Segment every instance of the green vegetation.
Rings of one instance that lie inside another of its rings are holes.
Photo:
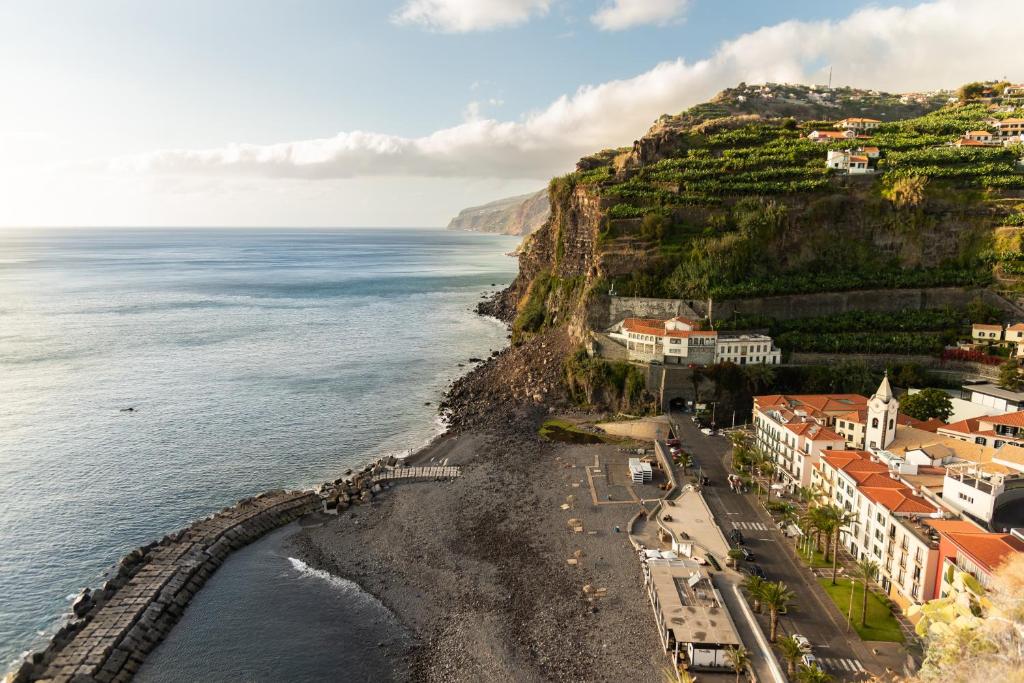
[[[840,611],[851,618],[852,624],[863,641],[875,641],[903,642],[904,638],[898,622],[891,612],[886,602],[878,595],[872,591],[868,590],[866,625],[862,625],[862,586],[850,579],[842,578],[834,586],[828,578],[819,579],[819,582]],[[851,592],[854,591],[852,615],[850,614]]]
[[[584,350],[580,350],[565,361],[564,371],[569,394],[576,403],[582,405],[591,405],[604,404],[620,412],[633,413],[646,413],[655,407],[653,399],[646,390],[646,382],[643,371],[640,367],[623,362],[612,362],[589,357]]]
[[[693,108],[678,117],[665,117],[676,125],[653,160],[615,172],[615,158],[631,152],[610,150],[586,159],[582,170],[552,181],[552,196],[556,199],[582,184],[603,199],[608,214],[600,236],[602,243],[619,240],[656,246],[657,257],[613,282],[617,291],[632,296],[735,298],[876,288],[885,289],[948,286],[989,286],[996,266],[1001,277],[1024,276],[1024,250],[1019,239],[1009,247],[992,243],[992,227],[1024,225],[1024,211],[981,209],[1002,190],[1024,188],[1024,173],[1016,163],[1024,154],[1020,145],[1005,147],[954,147],[949,144],[968,130],[984,128],[986,119],[1020,113],[991,114],[983,103],[948,106],[915,118],[886,122],[864,138],[816,144],[805,135],[827,127],[828,122],[734,116],[743,106],[729,98]],[[825,168],[825,152],[853,146],[878,146],[877,174],[852,178]],[[854,338],[817,341],[819,350],[846,349],[869,340]],[[934,353],[948,339],[935,334],[919,342],[919,352]],[[895,337],[881,345],[896,346],[907,340]]]
[[[1021,375],[1019,363],[1013,359],[1007,359],[1000,367],[998,377],[998,385],[1001,387],[1010,391],[1020,391],[1024,386],[1024,377]]]
[[[547,440],[566,443],[583,444],[605,443],[607,439],[598,434],[582,430],[576,425],[565,420],[549,419],[544,422],[539,430],[539,435]]]
[[[927,420],[935,418],[945,421],[949,418],[953,411],[950,396],[942,390],[933,388],[927,388],[904,397],[900,402],[900,412],[920,420]]]
[[[538,332],[554,323],[559,310],[577,299],[581,293],[584,282],[583,277],[565,278],[556,278],[546,271],[537,275],[530,285],[525,302],[521,307],[513,323],[513,338],[520,338],[526,335]]]

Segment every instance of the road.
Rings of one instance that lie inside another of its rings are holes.
[[[701,433],[688,416],[674,412],[670,416],[675,434],[680,438],[683,450],[692,455],[695,467],[699,466],[713,484],[703,489],[704,497],[723,532],[727,534],[734,528],[739,528],[743,534],[746,546],[755,554],[756,562],[765,572],[769,580],[782,581],[795,593],[794,608],[780,618],[780,629],[784,634],[801,633],[810,639],[823,668],[837,680],[858,680],[864,677],[864,670],[883,674],[885,667],[879,663],[853,630],[848,629],[846,621],[811,574],[794,556],[791,550],[792,540],[786,538],[775,527],[770,517],[756,502],[754,495],[733,493],[727,486],[724,459],[730,449],[730,442],[724,436],[707,436]]]

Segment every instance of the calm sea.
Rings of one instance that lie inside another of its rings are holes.
[[[511,280],[516,262],[503,254],[514,249],[516,238],[420,230],[67,230],[0,232],[0,663],[9,662],[43,635],[68,607],[68,598],[95,579],[128,550],[250,494],[272,487],[313,485],[376,456],[413,450],[437,433],[436,405],[449,381],[465,371],[457,365],[505,345],[504,326],[469,311],[484,293]]]

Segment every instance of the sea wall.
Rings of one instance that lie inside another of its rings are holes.
[[[105,583],[98,589],[85,589],[73,603],[71,619],[54,634],[46,648],[30,655],[3,679],[5,683],[101,683],[130,681],[148,654],[165,638],[195,595],[231,552],[251,543],[268,532],[315,511],[337,514],[352,505],[368,504],[385,489],[401,481],[452,479],[460,475],[459,467],[405,467],[393,456],[386,456],[358,471],[348,470],[343,477],[322,484],[314,491],[273,490],[251,497],[127,554],[108,574]]]
[[[13,683],[41,681],[48,683],[100,683],[130,680],[148,654],[167,634],[180,617],[191,599],[232,551],[244,546],[271,530],[322,507],[321,498],[315,492],[274,490],[247,499],[126,555],[111,572],[107,581],[97,590],[86,589],[73,604],[73,617],[53,636],[47,648],[30,656],[5,679]]]

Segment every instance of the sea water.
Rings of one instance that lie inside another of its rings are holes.
[[[509,282],[517,264],[505,254],[515,248],[516,238],[425,230],[73,230],[0,231],[0,663],[8,663],[41,638],[68,608],[68,600],[131,549],[268,487],[308,487],[385,453],[403,454],[427,442],[439,430],[436,405],[450,381],[467,370],[469,357],[482,357],[506,344],[506,328],[471,311],[483,293]]]

